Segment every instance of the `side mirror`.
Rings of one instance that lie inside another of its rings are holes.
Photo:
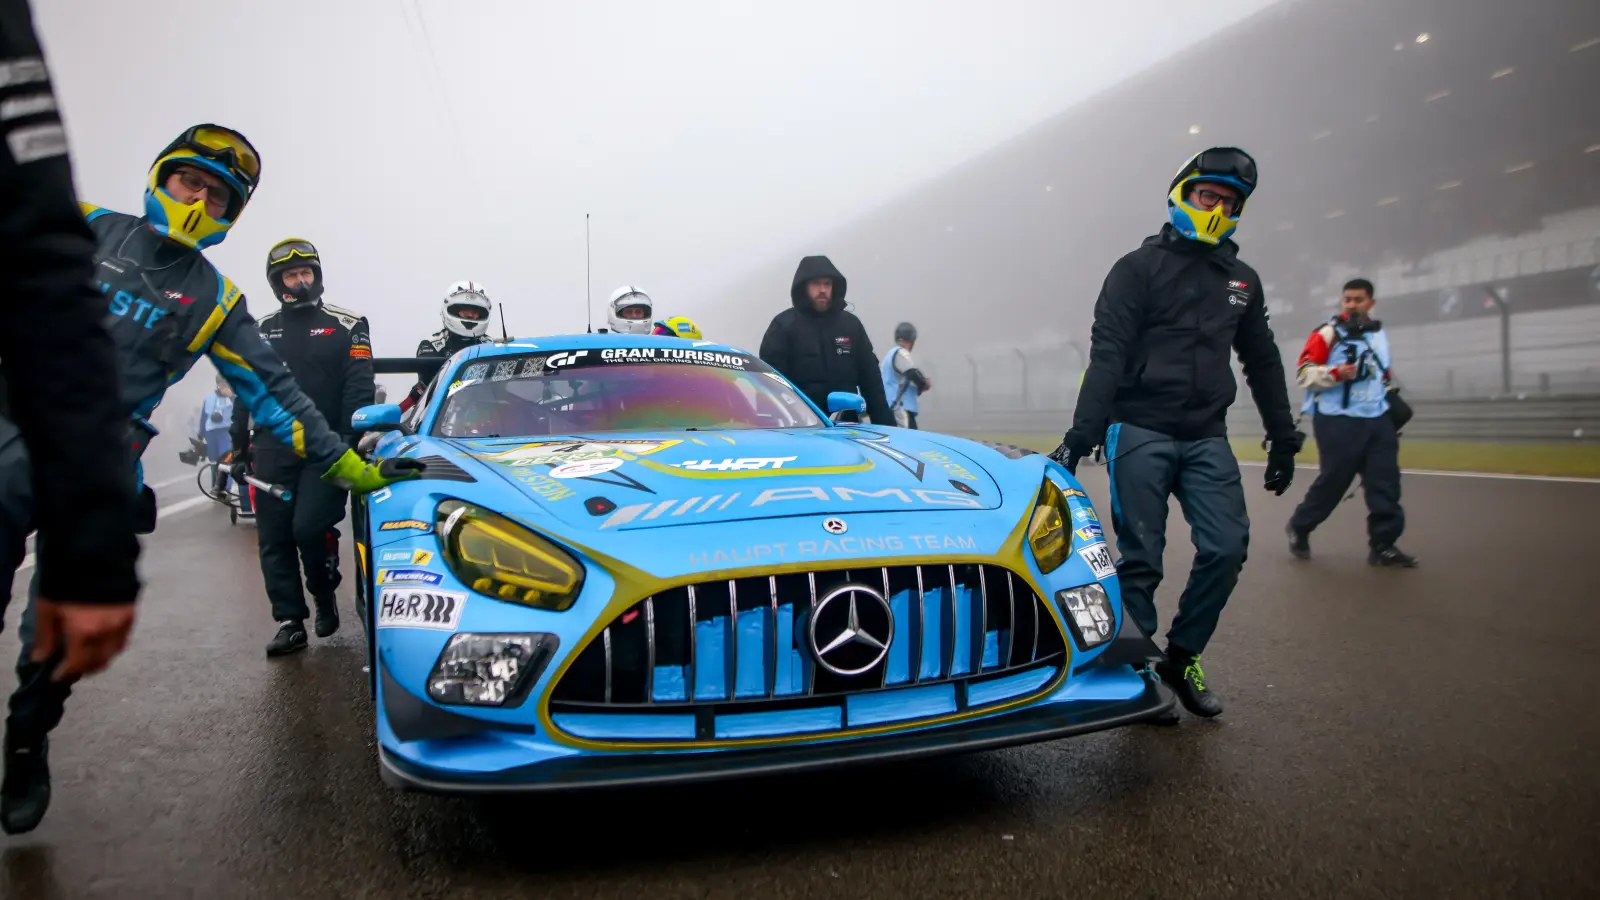
[[[353,413],[351,419],[352,428],[358,432],[385,432],[399,429],[402,416],[402,409],[397,404],[378,404],[361,407]]]
[[[866,401],[860,394],[836,391],[829,394],[827,398],[827,403],[830,421],[838,423],[846,413],[854,413],[856,422],[864,421],[866,414]]]

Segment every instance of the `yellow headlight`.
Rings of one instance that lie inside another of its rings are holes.
[[[1045,478],[1028,526],[1028,540],[1042,573],[1048,574],[1063,564],[1069,556],[1071,548],[1071,534],[1066,527],[1068,514],[1064,496],[1051,479]]]
[[[564,611],[572,606],[581,590],[584,574],[583,567],[560,547],[521,525],[488,510],[457,500],[448,500],[438,505],[436,530],[443,547],[443,557],[454,574],[474,591],[505,601],[553,611]]]

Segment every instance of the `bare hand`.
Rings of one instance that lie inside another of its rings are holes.
[[[56,681],[65,681],[100,672],[124,649],[135,618],[134,603],[110,604],[60,603],[38,596],[34,608],[36,626],[31,659],[35,662],[44,662],[60,651],[64,658],[51,677]]]
[[[1342,382],[1354,379],[1358,371],[1358,366],[1352,363],[1348,363],[1336,367],[1337,379]]]

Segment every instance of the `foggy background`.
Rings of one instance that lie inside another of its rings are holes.
[[[1162,225],[1167,182],[1186,157],[1208,145],[1241,144],[1259,158],[1263,181],[1237,233],[1243,258],[1261,270],[1279,337],[1290,359],[1352,273],[1373,277],[1407,386],[1442,396],[1600,390],[1600,99],[1600,4],[1587,0],[1220,0],[1200,8],[1170,0],[1117,3],[555,3],[350,0],[274,4],[36,0],[35,11],[64,110],[82,199],[136,214],[152,156],[186,125],[211,120],[244,131],[263,154],[263,184],[227,240],[207,255],[245,290],[253,310],[271,309],[263,275],[265,249],[287,235],[312,239],[324,253],[328,301],[367,314],[379,355],[405,355],[438,326],[442,290],[457,278],[483,282],[519,336],[584,330],[586,213],[591,213],[594,315],[615,286],[635,283],[657,300],[657,316],[691,315],[710,337],[753,348],[786,297],[800,255],[827,253],[850,280],[849,299],[882,353],[898,320],[919,326],[918,360],[938,382],[923,404],[936,427],[996,410],[1065,412],[1074,396],[1096,291],[1112,261]],[[180,427],[211,384],[204,364],[157,413],[163,428]]]

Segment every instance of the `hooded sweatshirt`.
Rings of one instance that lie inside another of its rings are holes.
[[[760,345],[759,357],[798,387],[814,403],[826,413],[828,393],[839,391],[858,393],[866,400],[868,413],[874,424],[893,425],[894,418],[885,396],[875,353],[865,330],[857,317],[845,309],[846,280],[826,256],[808,256],[801,260],[791,285],[791,308],[779,313],[772,321]],[[820,277],[832,277],[834,288],[828,308],[821,312],[815,311],[807,291],[807,282]]]

